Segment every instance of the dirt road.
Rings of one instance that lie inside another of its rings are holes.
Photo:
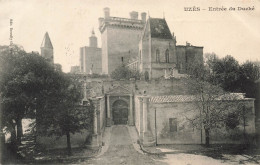
[[[101,156],[97,158],[94,158],[83,163],[84,164],[88,164],[103,165],[107,164],[112,165],[119,165],[123,164],[136,165],[163,165],[167,163],[160,162],[159,158],[154,158],[154,157],[150,155],[141,154],[135,150],[132,144],[130,135],[129,134],[127,127],[123,125],[119,125],[117,126],[113,126],[112,130],[111,131],[111,137],[110,139],[108,151]]]

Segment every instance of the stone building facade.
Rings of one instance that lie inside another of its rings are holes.
[[[169,144],[205,144],[205,134],[204,129],[195,128],[191,125],[189,120],[186,118],[193,118],[200,113],[195,103],[194,96],[192,95],[168,95],[166,96],[136,96],[135,99],[135,125],[137,129],[139,136],[140,140],[144,145]],[[240,121],[238,126],[233,129],[226,128],[224,125],[222,128],[212,128],[210,132],[211,144],[221,143],[222,144],[244,144],[246,140],[251,141],[254,145],[253,138],[255,131],[255,122],[254,99],[249,99],[242,96],[240,99],[232,100],[228,100],[216,101],[216,104],[230,104],[228,111],[231,113],[237,110],[238,103],[244,105],[248,107],[245,113],[246,123],[247,121],[245,128],[243,121]],[[247,134],[248,139],[243,138],[243,131]]]
[[[165,19],[157,18],[146,18],[146,13],[141,13],[141,20],[138,19],[138,13],[134,11],[130,13],[130,18],[110,17],[110,8],[104,8],[104,17],[99,19],[99,29],[101,33],[102,47],[102,74],[110,74],[114,70],[121,65],[124,64],[135,70],[138,70],[149,77],[149,79],[161,77],[167,75],[171,75],[174,73],[186,73],[187,67],[189,62],[195,60],[203,61],[203,47],[190,46],[192,45],[188,44],[185,46],[180,46],[176,45],[176,36],[172,35]]]
[[[184,46],[180,45],[176,45],[176,36],[172,35],[165,19],[146,17],[146,13],[142,12],[139,20],[138,16],[138,12],[134,11],[130,12],[130,18],[125,18],[110,16],[110,8],[104,8],[104,17],[99,17],[99,30],[101,34],[101,49],[96,47],[97,39],[93,34],[90,38],[90,46],[80,48],[80,72],[89,74],[94,73],[110,75],[116,68],[122,65],[126,65],[130,68],[139,71],[151,79],[160,77],[173,75],[178,76],[178,73],[183,74],[187,73],[187,69],[188,63],[195,60],[201,62],[203,61],[203,47],[199,47],[188,44]]]
[[[101,135],[105,125],[107,127],[120,124],[132,126],[136,128],[141,144],[148,146],[152,146],[158,144],[198,144],[205,143],[205,131],[192,126],[186,118],[198,115],[199,112],[196,101],[196,97],[187,90],[185,83],[185,79],[166,80],[164,79],[149,82],[130,80],[132,81],[115,81],[106,79],[106,80],[91,82],[91,85],[86,88],[86,90],[95,89],[97,90],[88,93],[93,93],[86,95],[84,97],[101,101],[96,103],[100,106],[98,110],[102,112],[102,115],[96,114],[102,116],[102,121],[101,117],[97,117],[97,124],[94,126]],[[245,143],[244,132],[253,144],[254,143],[253,139],[255,132],[255,116],[254,99],[245,98],[243,94],[234,94],[237,95],[236,99],[227,99],[216,101],[216,105],[224,105],[228,108],[226,112],[231,113],[237,110],[237,105],[242,105],[246,107],[245,118],[246,123],[240,120],[239,125],[233,129],[229,129],[224,126],[221,128],[215,128],[211,130],[211,144],[219,143],[228,144],[232,143],[239,144]],[[103,124],[98,124],[99,121]],[[102,138],[97,136],[98,139]]]
[[[194,46],[189,43],[186,43],[186,45],[177,45],[176,48],[177,60],[177,64],[176,68],[177,68],[180,74],[183,74],[187,73],[187,72],[189,65],[194,63],[195,62],[202,63],[203,61],[203,47]]]
[[[80,50],[80,72],[83,73],[91,74],[95,73],[96,74],[100,74],[102,69],[102,65],[101,60],[102,62],[101,53],[101,48],[98,48],[97,39],[97,38],[95,35],[95,33],[93,29],[91,36],[90,38],[89,36],[89,46],[81,47]]]
[[[175,75],[187,73],[188,65],[194,61],[203,62],[203,47],[192,46],[189,42],[185,46],[177,45],[176,36],[170,32],[170,30],[165,19],[155,18],[150,18],[146,19],[146,14],[142,12],[140,21],[137,12],[130,12],[130,18],[110,17],[110,8],[104,8],[104,18],[99,18],[99,29],[101,33],[102,43],[102,50],[97,47],[97,40],[93,31],[90,40],[90,46],[80,48],[80,71],[86,74],[78,74],[80,80],[84,83],[83,89],[84,95],[82,106],[90,99],[94,104],[94,117],[91,144],[87,144],[93,147],[100,147],[102,144],[102,137],[105,127],[121,124],[132,126],[136,128],[141,144],[148,146],[152,146],[158,144],[201,144],[204,140],[205,134],[202,130],[195,129],[185,121],[185,116],[192,116],[199,112],[194,105],[194,93],[188,90],[186,78],[175,76],[168,80],[159,77],[166,75]],[[247,124],[243,126],[241,122],[236,130],[216,129],[212,130],[212,143],[243,143],[239,138],[243,132],[250,135],[255,133],[255,116],[254,99],[249,99],[241,96],[239,100],[226,100],[226,104],[230,104],[228,109],[231,113],[239,102],[247,107]],[[116,68],[124,63],[135,70],[140,70],[143,74],[148,76],[149,81],[135,80],[130,80],[114,81],[108,78],[103,79],[99,78],[95,79],[87,78],[87,74],[92,73],[98,73],[109,74]],[[86,145],[86,139],[90,133],[85,131],[81,136],[74,135],[78,142],[71,143],[79,146]],[[190,113],[191,108],[194,112]]]
[[[142,81],[128,80],[114,81],[110,79],[91,79],[87,78],[82,74],[78,74],[80,81],[84,82],[83,93],[84,91],[84,98],[82,102],[82,106],[90,99],[94,104],[94,111],[93,128],[92,132],[85,131],[81,134],[72,135],[72,147],[86,145],[94,148],[102,146],[102,136],[106,127],[114,125],[127,125],[135,127],[141,144],[147,146],[152,146],[158,144],[198,144],[205,143],[205,134],[204,130],[192,127],[186,117],[196,116],[199,112],[196,105],[196,99],[194,99],[194,95],[187,90],[186,82],[186,78],[166,80],[165,79],[155,80],[148,82]],[[227,144],[233,143],[240,144],[245,144],[244,132],[252,144],[254,142],[253,138],[255,133],[255,116],[254,99],[245,98],[243,94],[236,94],[239,95],[238,99],[230,100],[221,100],[221,102],[216,102],[216,106],[223,104],[228,106],[227,112],[231,112],[235,111],[238,104],[241,104],[247,107],[245,113],[245,124],[241,119],[237,128],[229,129],[225,127],[212,129],[210,144],[218,143]],[[55,142],[55,137],[40,137],[41,143],[48,145],[50,148],[66,146],[65,136]],[[85,142],[91,135],[91,140],[89,144]]]
[[[138,45],[143,29],[146,19],[146,13],[141,13],[141,20],[138,19],[138,13],[134,11],[130,13],[130,18],[126,18],[114,17],[110,16],[110,8],[104,8],[104,17],[99,19],[99,29],[101,33],[102,47],[102,74],[109,74],[118,67],[124,63],[128,63],[131,58],[136,58],[138,54]]]
[[[148,75],[150,80],[152,78],[157,78],[163,76],[165,72],[171,72],[171,70],[176,69],[177,60],[176,57],[176,42],[173,38],[170,31],[165,19],[153,18],[149,17],[146,23],[143,34],[140,41],[139,46],[139,70],[146,75]]]

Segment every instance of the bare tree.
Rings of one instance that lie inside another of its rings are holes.
[[[215,128],[219,128],[223,127],[230,116],[231,113],[237,116],[244,114],[241,113],[243,109],[241,105],[238,101],[242,96],[238,94],[233,94],[225,92],[221,87],[212,84],[208,81],[211,77],[210,72],[202,64],[198,64],[194,63],[194,65],[190,66],[189,71],[190,75],[190,79],[187,80],[188,87],[191,92],[194,93],[194,105],[196,113],[191,117],[186,117],[187,120],[195,127],[205,131],[205,143],[208,147],[210,143],[210,131]]]

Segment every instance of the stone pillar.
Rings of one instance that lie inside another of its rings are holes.
[[[148,106],[147,108],[148,100],[148,99],[149,98],[145,97],[143,99],[143,132],[146,132],[147,130],[147,123],[148,125],[147,120],[147,110]]]
[[[130,103],[129,116],[128,125],[133,126],[134,125],[133,114],[133,98],[132,97],[134,96],[130,95]]]
[[[149,115],[149,97],[145,96],[143,98],[143,134],[142,145],[145,146],[153,146],[155,145],[155,141],[152,133],[151,130],[147,129],[150,127],[148,127],[149,117],[148,119]]]
[[[111,96],[107,95],[107,115],[106,126],[109,126],[107,127],[111,126],[111,116],[110,103],[110,97]]]
[[[99,121],[98,121],[99,109],[100,99],[96,99],[96,98],[92,100],[94,105],[93,123],[93,131],[91,143],[89,146],[91,148],[98,148],[100,146],[99,141],[99,134],[97,133],[101,132],[97,129],[99,129],[98,126],[98,122],[101,122]]]
[[[139,98],[139,110],[140,108],[139,117],[139,138],[141,142],[143,139],[143,102],[142,98]]]

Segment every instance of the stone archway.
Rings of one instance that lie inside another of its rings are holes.
[[[118,100],[114,102],[112,106],[112,109],[113,121],[115,125],[122,124],[127,124],[128,120],[128,104],[123,100]]]

